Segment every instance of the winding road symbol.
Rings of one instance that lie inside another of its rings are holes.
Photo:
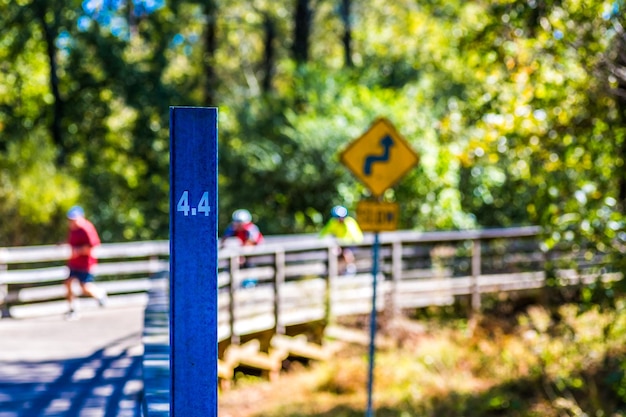
[[[410,144],[402,137],[388,119],[380,118],[375,121],[365,133],[353,141],[341,152],[340,157],[341,162],[371,191],[372,195],[376,197],[380,196],[410,170],[419,161],[419,157],[411,148]]]
[[[363,173],[368,176],[372,174],[372,165],[377,162],[385,162],[389,161],[390,157],[390,147],[394,146],[394,142],[393,138],[389,135],[385,135],[379,142],[382,146],[384,150],[381,155],[368,155],[365,159],[363,170]]]

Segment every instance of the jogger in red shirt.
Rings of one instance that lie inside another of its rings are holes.
[[[94,277],[91,271],[93,266],[97,263],[97,259],[93,256],[93,248],[100,245],[100,239],[96,229],[93,224],[84,217],[84,212],[82,208],[78,206],[74,206],[68,211],[67,216],[69,223],[68,243],[71,248],[71,254],[67,264],[69,271],[68,277],[64,282],[66,289],[66,298],[69,304],[69,310],[67,314],[67,319],[72,319],[77,318],[76,301],[76,297],[72,290],[72,285],[75,280],[79,282],[83,294],[90,296],[98,300],[99,306],[105,306],[107,299],[107,295],[105,291],[97,287],[94,282]]]

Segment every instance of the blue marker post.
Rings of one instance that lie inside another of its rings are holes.
[[[171,416],[200,417],[217,417],[217,108],[170,107],[170,343],[171,395],[170,412]]]

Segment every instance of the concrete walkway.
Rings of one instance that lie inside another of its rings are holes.
[[[0,319],[0,417],[134,417],[140,415],[140,398],[143,388],[141,377],[141,362],[143,351],[141,336],[143,331],[144,305],[135,305],[122,308],[90,309],[82,312],[79,321],[66,321],[59,315],[34,319]]]

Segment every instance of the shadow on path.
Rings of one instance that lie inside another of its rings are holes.
[[[140,334],[134,333],[116,340],[87,357],[53,361],[30,362],[18,361],[0,361],[0,417],[132,417],[141,416],[140,403],[143,387],[141,376],[142,348]]]

